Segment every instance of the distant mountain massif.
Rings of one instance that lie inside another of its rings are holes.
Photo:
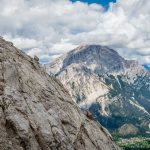
[[[124,136],[143,135],[145,136],[149,134],[150,130],[150,73],[142,66],[135,61],[131,60],[126,60],[120,56],[117,52],[112,49],[98,45],[83,45],[63,55],[51,63],[45,66],[48,73],[57,77],[63,84],[67,88],[75,102],[84,110],[90,111],[95,119],[97,120],[104,126],[113,134]]]

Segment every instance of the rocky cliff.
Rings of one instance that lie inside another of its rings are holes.
[[[118,150],[119,148],[113,144],[110,136],[104,128],[90,118],[84,115],[76,104],[72,100],[70,96],[63,86],[58,80],[53,77],[50,77],[39,65],[36,59],[31,58],[21,51],[14,47],[12,43],[6,41],[0,38],[0,150],[69,150]]]
[[[96,119],[112,133],[119,134],[123,136],[127,135],[127,136],[136,134],[145,135],[149,133],[150,115],[150,73],[146,70],[139,64],[135,61],[130,60],[126,60],[117,53],[117,52],[110,48],[98,45],[84,45],[77,48],[60,57],[50,64],[46,66],[47,72],[56,76],[70,92],[73,98],[78,104],[82,109],[90,111]],[[126,127],[127,130],[122,130]],[[132,132],[125,132],[128,131],[128,130]]]

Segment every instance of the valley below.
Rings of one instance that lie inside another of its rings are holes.
[[[125,150],[149,150],[150,148],[150,136],[149,138],[147,137],[148,138],[144,137],[133,137],[135,138],[131,138],[125,139],[121,138],[115,139],[116,144],[121,147]]]

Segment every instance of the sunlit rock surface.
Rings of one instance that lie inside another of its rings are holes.
[[[39,65],[37,61],[31,58],[21,51],[14,47],[12,43],[6,41],[0,38],[0,150],[69,150],[118,150],[119,148],[112,143],[110,136],[104,128],[94,121],[90,119],[84,115],[76,104],[72,100],[70,96],[63,86],[58,80],[53,77],[50,77]]]

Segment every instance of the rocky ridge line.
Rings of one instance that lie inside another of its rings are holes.
[[[58,80],[53,77],[50,77],[39,65],[35,60],[31,58],[21,51],[14,47],[12,43],[4,40],[0,37],[0,150],[69,150],[120,150],[112,141],[110,135],[106,132],[104,128],[94,121],[84,115],[76,104],[72,100],[70,96],[63,86]]]

